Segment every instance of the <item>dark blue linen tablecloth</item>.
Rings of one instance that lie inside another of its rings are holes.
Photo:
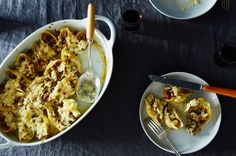
[[[139,103],[143,92],[150,82],[146,76],[150,73],[155,73],[160,75],[174,71],[180,71],[189,72],[197,75],[204,79],[209,83],[216,86],[236,88],[236,68],[221,68],[215,65],[212,57],[222,42],[228,40],[236,42],[236,1],[231,0],[231,7],[229,12],[221,11],[219,1],[211,11],[200,17],[195,19],[182,21],[168,18],[157,12],[151,5],[148,0],[133,0],[139,4],[144,17],[143,27],[142,32],[130,33],[123,30],[120,23],[120,8],[129,1],[121,0],[117,1],[107,0],[95,0],[96,14],[105,16],[109,18],[114,22],[117,32],[116,42],[113,49],[114,57],[114,69],[111,81],[106,92],[100,101],[91,113],[80,123],[64,135],[53,141],[42,145],[30,147],[15,147],[10,149],[0,150],[0,155],[19,155],[23,156],[28,155],[67,155],[99,155],[104,156],[123,155],[132,156],[136,155],[151,156],[172,155],[163,151],[150,142],[143,131],[140,124],[138,113]],[[0,62],[2,62],[9,52],[27,36],[38,28],[48,23],[58,20],[70,18],[79,19],[86,17],[86,11],[89,0],[0,0]],[[236,114],[236,100],[220,96],[221,105],[223,114],[221,127],[215,139],[205,148],[191,155],[208,156],[222,155],[227,156],[236,155]],[[109,32],[107,26],[99,21],[98,28],[109,37]]]

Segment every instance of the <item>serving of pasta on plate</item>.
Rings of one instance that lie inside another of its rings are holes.
[[[28,142],[34,139],[44,140],[62,131],[71,125],[74,121],[80,117],[82,113],[77,106],[75,95],[79,78],[81,74],[81,63],[78,54],[83,52],[87,47],[86,37],[84,31],[72,31],[68,28],[62,28],[58,31],[45,31],[42,33],[39,41],[33,43],[32,48],[19,54],[14,65],[8,68],[6,72],[8,78],[5,82],[1,84],[0,95],[0,128],[3,133],[13,133],[18,135],[19,142]]]

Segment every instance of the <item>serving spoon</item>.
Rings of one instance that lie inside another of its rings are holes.
[[[91,46],[93,42],[94,35],[95,21],[95,7],[93,3],[89,3],[88,7],[87,18],[87,24],[86,37],[88,45],[88,69],[85,73],[80,76],[77,91],[77,99],[80,101],[91,103],[93,103],[97,98],[99,94],[101,86],[100,82],[100,78],[96,75],[92,68],[91,51]]]

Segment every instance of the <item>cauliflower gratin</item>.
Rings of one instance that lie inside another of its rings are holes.
[[[163,89],[163,97],[165,100],[166,101],[176,103],[180,103],[184,102],[187,98],[188,97],[191,95],[191,91],[187,89],[182,88],[174,86],[164,86]]]
[[[160,124],[158,125],[164,124],[169,128],[174,129],[178,129],[183,127],[183,123],[181,118],[180,116],[172,106],[165,101],[161,99],[156,98],[153,94],[149,94],[145,99],[146,109],[148,116],[158,124]]]
[[[211,109],[210,104],[203,98],[197,98],[199,99],[194,99],[187,103],[186,111],[187,115],[186,127],[189,134],[194,135],[195,135],[199,132],[200,132],[203,127],[203,126],[207,124],[211,117],[212,112]]]
[[[6,72],[9,78],[1,85],[0,94],[0,129],[5,133],[14,133],[18,135],[19,141],[24,142],[28,142],[34,139],[42,140],[54,135],[70,126],[73,122],[81,116],[81,113],[78,108],[75,99],[75,94],[77,85],[81,72],[80,60],[77,54],[87,48],[85,32],[72,32],[67,28],[63,28],[58,31],[45,31],[42,33],[39,41],[35,42],[30,50],[20,53],[16,61],[14,66],[9,68]]]

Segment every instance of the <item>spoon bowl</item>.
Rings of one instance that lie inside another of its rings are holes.
[[[83,102],[92,103],[96,100],[99,94],[101,87],[100,78],[96,75],[92,69],[88,69],[83,75],[82,74],[79,80],[77,91],[77,96],[78,100]]]

